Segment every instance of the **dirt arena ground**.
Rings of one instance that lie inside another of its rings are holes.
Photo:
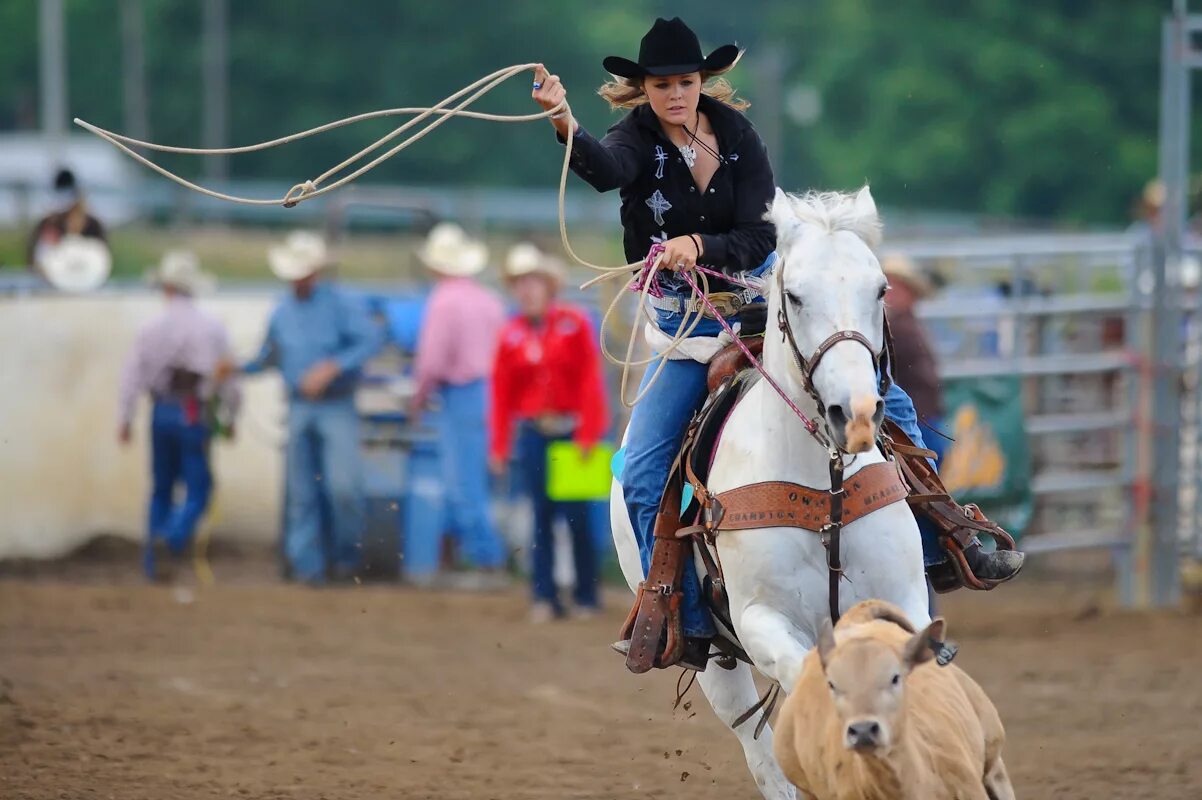
[[[603,621],[532,627],[525,622],[524,592],[487,596],[432,594],[378,585],[316,591],[274,584],[270,566],[222,568],[215,588],[140,586],[127,563],[93,574],[56,573],[0,576],[0,798],[115,798],[119,800],[189,800],[193,798],[555,798],[756,798],[737,743],[711,714],[698,691],[689,711],[671,711],[675,673],[634,678],[606,647],[618,625],[626,598],[615,593]],[[1054,589],[1029,581],[988,597],[960,596],[945,607],[964,665],[998,703],[1009,732],[1007,758],[1021,798],[1202,799],[1202,618],[1176,614],[1143,615],[1110,611],[1098,592]]]

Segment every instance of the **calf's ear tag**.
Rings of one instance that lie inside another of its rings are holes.
[[[958,653],[958,647],[955,643],[946,641],[940,642],[932,639],[929,643],[929,647],[934,654],[937,665],[941,667],[945,667],[951,663]]]

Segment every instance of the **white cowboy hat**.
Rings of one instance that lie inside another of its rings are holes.
[[[920,298],[930,296],[935,290],[934,284],[928,276],[921,271],[909,257],[898,253],[885,254],[881,260],[882,269],[887,278],[897,278],[907,283]]]
[[[156,268],[147,272],[146,278],[152,285],[171,287],[191,295],[208,293],[215,287],[216,279],[212,274],[203,271],[195,254],[184,249],[165,252]]]
[[[268,252],[268,262],[273,273],[281,280],[290,282],[302,280],[329,266],[331,261],[330,254],[324,239],[318,234],[307,231],[294,231],[288,235],[284,243],[270,248]]]
[[[535,245],[524,242],[513,246],[507,254],[504,266],[504,277],[511,279],[532,274],[540,274],[560,282],[564,277],[564,270],[562,264],[556,259],[540,251]]]
[[[488,251],[485,245],[468,237],[461,227],[453,223],[440,223],[431,229],[424,244],[417,254],[420,260],[431,270],[450,277],[468,277],[480,273],[487,263]]]
[[[106,243],[96,238],[68,234],[55,244],[40,248],[37,264],[46,279],[57,289],[68,292],[84,292],[96,289],[103,285],[111,273],[112,262],[111,253]]]

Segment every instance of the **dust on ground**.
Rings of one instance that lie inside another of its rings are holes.
[[[569,798],[757,798],[739,747],[694,689],[688,709],[671,710],[677,672],[631,677],[608,647],[625,611],[626,595],[613,593],[603,620],[530,626],[522,588],[498,595],[454,595],[370,585],[318,590],[275,584],[270,561],[217,564],[217,586],[147,587],[136,582],[136,563],[122,558],[98,569],[10,570],[0,580],[0,798],[97,798],[190,800],[194,798],[485,798],[545,800]],[[998,705],[1009,733],[1006,757],[1021,799],[1202,798],[1202,618],[1174,613],[1129,613],[1112,610],[1097,591],[1058,588],[1027,581],[984,596],[961,593],[943,608],[961,650],[958,663],[974,675]]]

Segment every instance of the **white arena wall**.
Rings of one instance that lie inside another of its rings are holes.
[[[139,327],[162,307],[159,295],[144,289],[82,296],[42,295],[0,297],[0,558],[51,558],[65,554],[99,534],[112,534],[133,540],[142,539],[149,482],[148,403],[140,401],[133,442],[125,448],[117,442],[117,390],[122,363]],[[242,382],[245,400],[235,442],[219,441],[214,444],[215,502],[207,523],[215,537],[242,542],[272,542],[277,535],[281,494],[281,426],[285,412],[282,384],[274,372]],[[274,299],[272,293],[247,291],[201,298],[202,304],[228,324],[234,348],[240,358],[253,354],[259,346]]]

